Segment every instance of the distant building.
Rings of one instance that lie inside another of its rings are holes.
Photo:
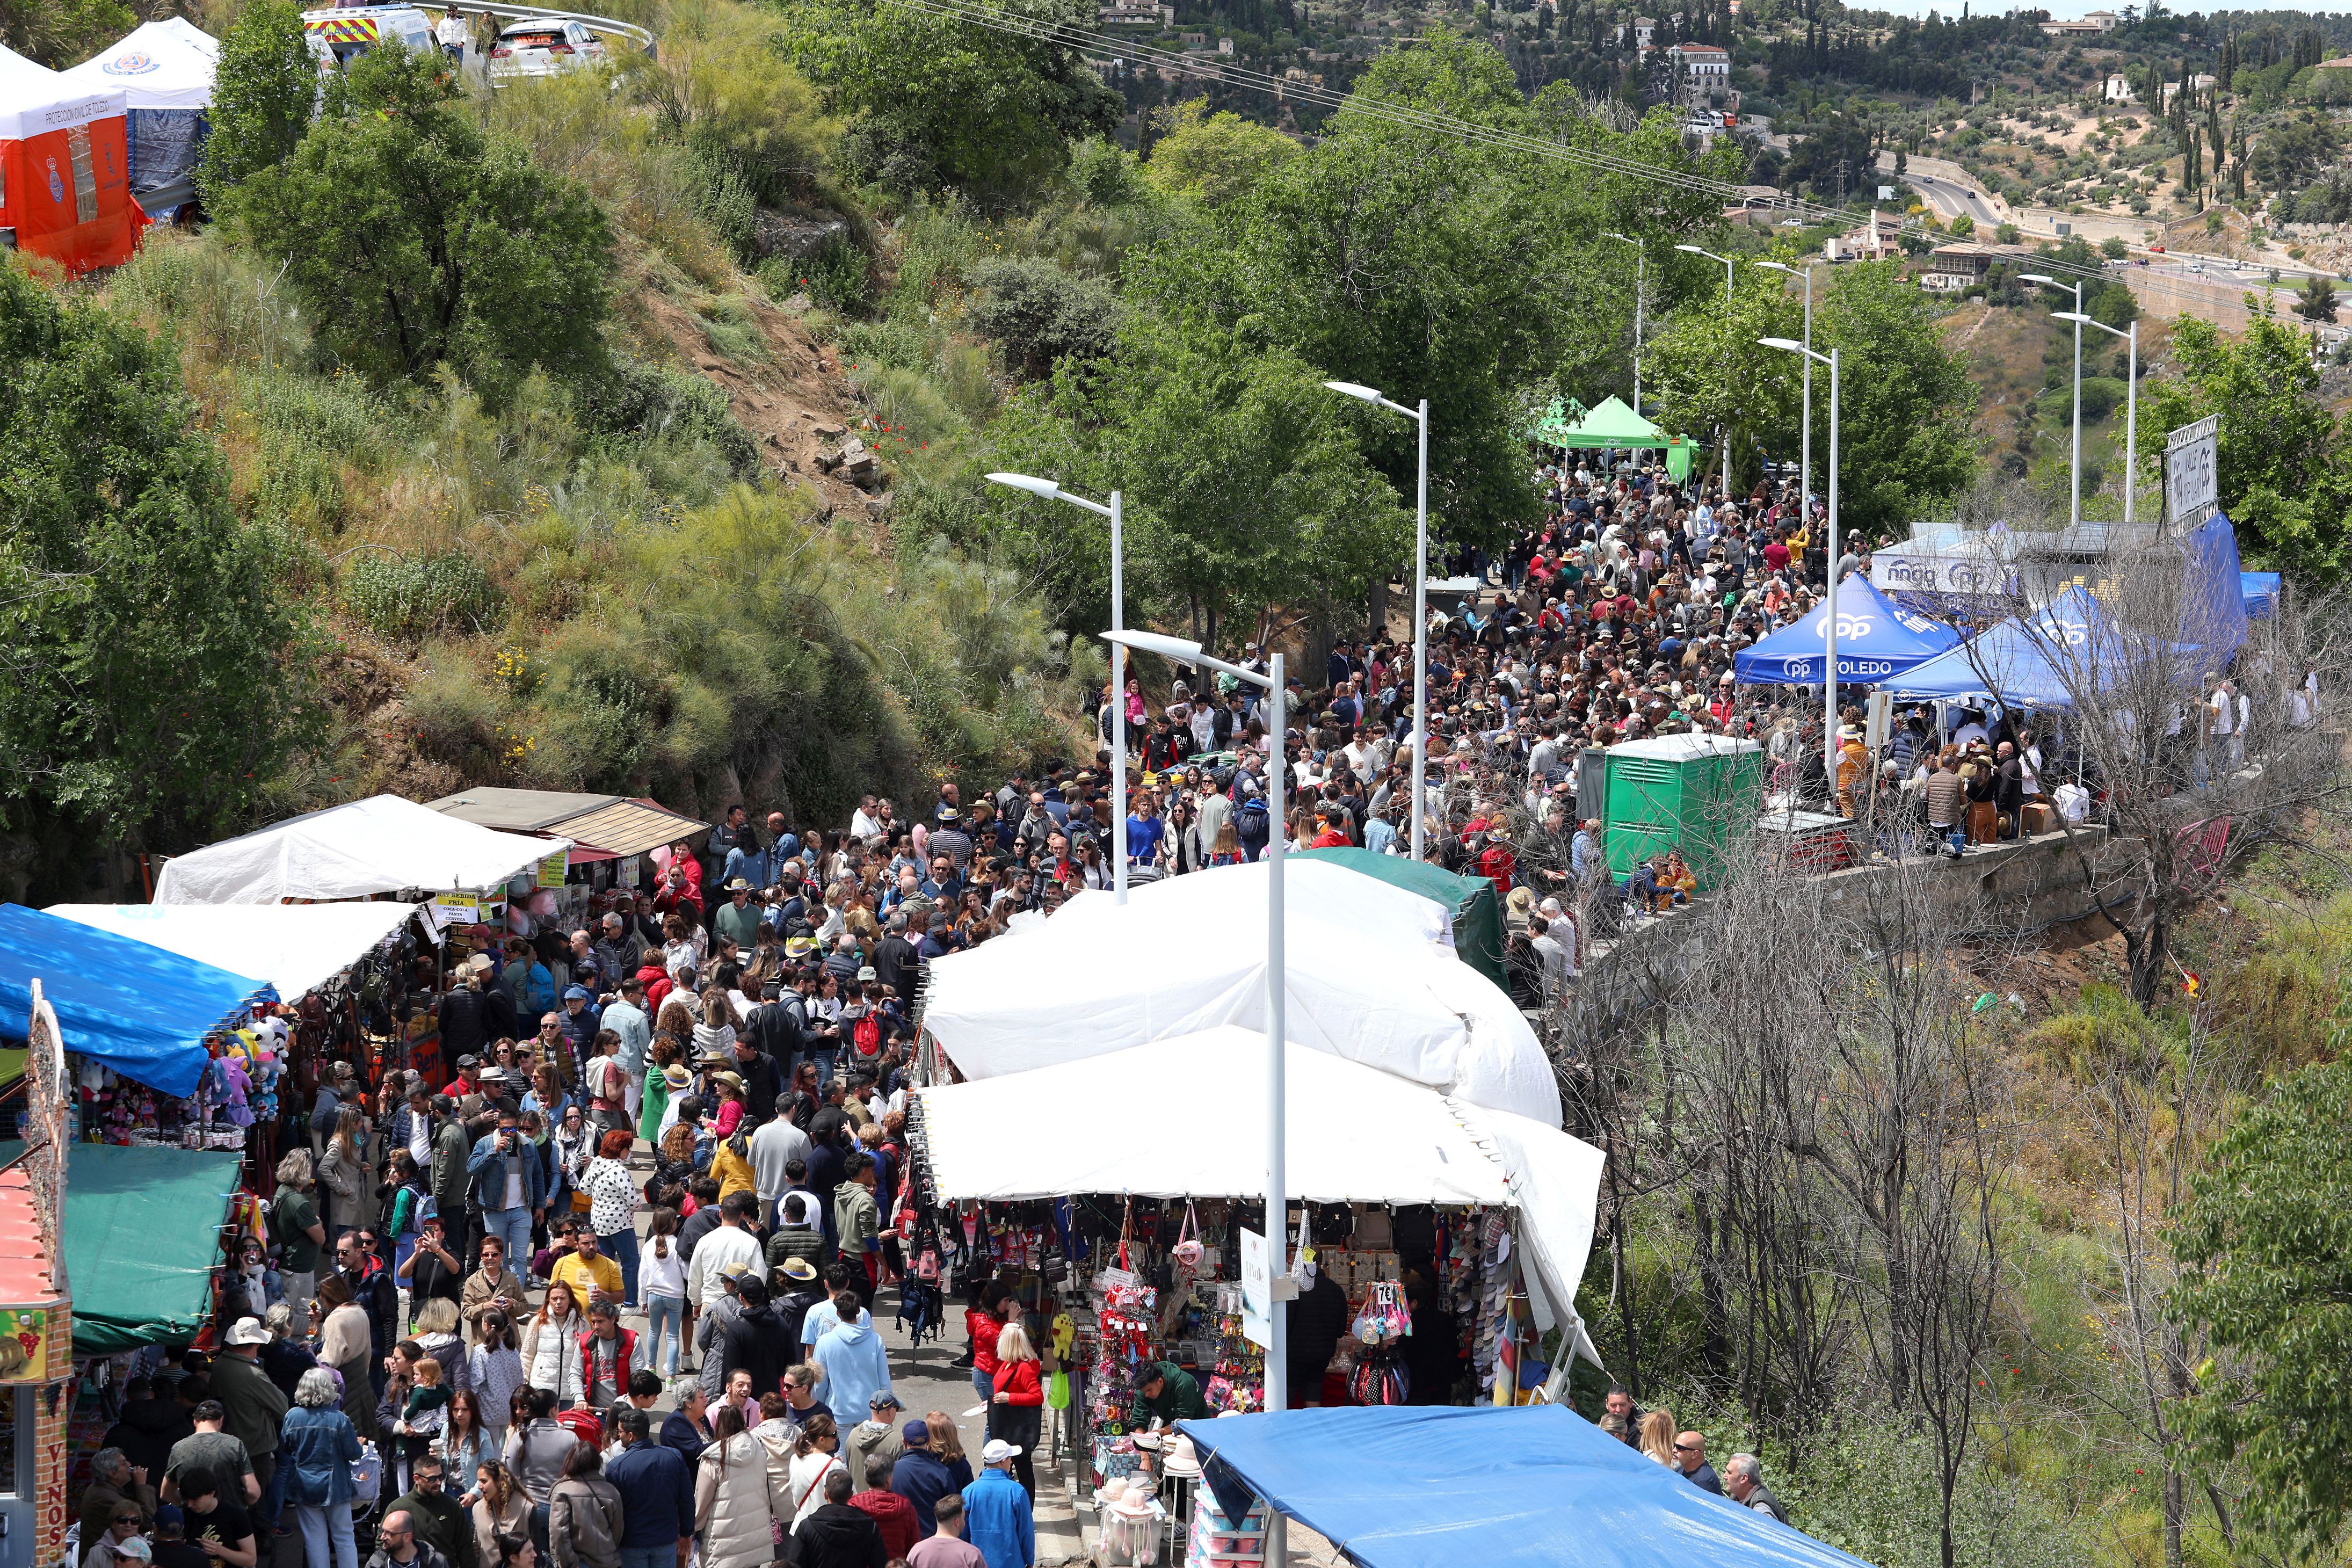
[[[1097,8],[1098,24],[1108,26],[1148,26],[1155,29],[1173,21],[1173,6],[1162,6],[1157,0],[1108,0]]]
[[[2111,102],[2129,102],[2135,99],[2136,94],[2128,78],[2122,75],[2110,75],[2105,80],[2103,96],[2105,100]]]
[[[2113,30],[2116,21],[2112,14],[2099,13],[2083,19],[2070,21],[2048,20],[2040,24],[2041,29],[2047,37],[2095,37]],[[2103,22],[2095,17],[2105,17]]]
[[[1883,258],[1890,250],[1897,249],[1903,220],[1898,214],[1874,212],[1868,221],[1841,236],[1832,237],[1826,242],[1825,258],[1832,262]]]
[[[2026,247],[1962,242],[1935,247],[1917,280],[1921,287],[1931,291],[1958,292],[1985,279],[1995,261],[2021,258],[2031,253]]]
[[[1671,47],[1665,53],[1678,77],[1683,105],[1694,110],[1703,110],[1729,89],[1730,58],[1727,51],[1717,46],[1683,44]]]

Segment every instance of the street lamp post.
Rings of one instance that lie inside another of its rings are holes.
[[[1840,363],[1838,349],[1832,348],[1826,356],[1791,339],[1769,337],[1758,340],[1761,345],[1803,354],[1809,362],[1825,363],[1830,368],[1829,471],[1826,554],[1829,588],[1825,618],[1824,736],[1825,784],[1834,803],[1837,754],[1836,668],[1837,663],[1840,393]]]
[[[1601,237],[1633,245],[1637,250],[1637,272],[1634,321],[1634,341],[1633,364],[1633,409],[1638,416],[1641,413],[1641,388],[1645,280],[1646,249],[1640,242],[1621,233],[1605,230]]]
[[[1125,647],[1112,637],[1110,702],[1112,716],[1112,782],[1115,810],[1113,868],[1114,903],[1123,906],[1129,895],[1129,869],[1125,821],[1129,806],[1126,781],[1127,752],[1125,709]],[[1108,519],[1110,533],[1110,584],[1112,631],[1123,631],[1123,575],[1122,494],[1113,489],[1107,506],[1066,491],[1057,482],[1016,473],[996,472],[988,474],[989,480],[1045,499],[1061,500]]]
[[[2053,319],[2073,321],[2078,334],[2085,325],[2126,340],[2129,353],[2128,363],[2126,470],[2124,521],[2127,526],[2134,521],[2136,483],[2137,321],[2130,322],[2126,331],[2116,329],[2083,312],[2053,312]],[[2076,395],[2079,407],[2079,378],[2078,374]]]
[[[1803,421],[1801,452],[1801,516],[1810,510],[1811,398],[1812,381],[1812,360],[1808,356],[1803,363]],[[1811,264],[1800,268],[1776,261],[1765,260],[1756,263],[1759,267],[1802,278],[1804,282],[1804,349],[1811,349],[1812,316]]]
[[[2083,312],[2082,281],[2063,282],[2046,274],[2022,274],[2021,279],[2057,289],[2071,289],[2074,299],[2074,311],[2058,316],[2074,322],[2072,450],[2070,461],[2070,525],[2078,525],[2081,520],[2081,423],[2082,322],[2087,319]]]
[[[1265,1218],[1268,1243],[1277,1259],[1286,1258],[1286,1017],[1284,848],[1287,834],[1281,725],[1271,726],[1267,785],[1270,812],[1265,1035],[1268,1047]],[[1106,641],[1215,670],[1264,688],[1278,709],[1286,688],[1283,654],[1274,651],[1265,675],[1206,657],[1198,642],[1150,633],[1118,630],[1106,634]],[[1277,1293],[1269,1303],[1269,1342],[1265,1350],[1265,1409],[1279,1412],[1286,1405],[1286,1315],[1285,1300]],[[1278,1510],[1268,1510],[1267,1562],[1285,1563],[1285,1518]],[[1278,1262],[1274,1273],[1278,1281],[1284,1271]]]
[[[1413,681],[1414,742],[1412,781],[1411,857],[1417,864],[1424,858],[1424,785],[1426,750],[1427,574],[1428,402],[1423,398],[1416,410],[1387,399],[1376,389],[1351,382],[1326,381],[1328,389],[1416,420],[1418,426],[1419,464],[1414,588]],[[1276,689],[1276,707],[1282,707],[1281,692]]]
[[[1677,244],[1675,250],[1703,257],[1722,263],[1727,268],[1726,289],[1724,303],[1727,321],[1730,315],[1735,284],[1735,262],[1732,258],[1709,252],[1699,247],[1687,244]],[[1730,431],[1727,421],[1722,426],[1723,444],[1722,451],[1723,462],[1721,480],[1725,495],[1729,497]]]

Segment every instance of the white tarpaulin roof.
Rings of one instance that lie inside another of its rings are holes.
[[[335,900],[406,890],[491,889],[547,857],[569,849],[571,841],[499,832],[460,820],[389,794],[313,813],[169,860],[159,879],[154,902],[164,904],[264,904],[288,900]]]
[[[0,140],[22,140],[125,113],[126,94],[121,83],[100,85],[73,81],[0,45]]]
[[[173,17],[144,24],[93,58],[58,75],[61,82],[80,89],[121,89],[131,110],[195,110],[210,106],[220,45],[215,39],[183,18]]]
[[[1078,897],[1037,928],[930,963],[922,1021],[967,1079],[986,1079],[1230,1024],[1264,1028],[1267,868],[1264,861],[1178,877],[1134,889],[1124,909],[1101,893]],[[1513,1111],[1556,1129],[1562,1117],[1555,1072],[1527,1021],[1506,994],[1451,952],[1449,913],[1435,902],[1329,862],[1286,858],[1286,971],[1289,1039],[1496,1110]]]
[[[1092,1193],[1164,1197],[1263,1197],[1265,1180],[1265,1044],[1262,1032],[1228,1026],[1003,1077],[919,1091],[931,1175],[942,1200],[1011,1201]],[[1303,1201],[1507,1205],[1520,1212],[1519,1252],[1542,1327],[1579,1322],[1572,1302],[1592,1239],[1602,1152],[1530,1118],[1469,1104],[1293,1041],[1286,1059],[1287,1195]]]
[[[336,976],[394,932],[415,910],[411,904],[389,901],[280,905],[57,905],[48,913],[239,973],[270,981],[282,1001],[292,1002]]]

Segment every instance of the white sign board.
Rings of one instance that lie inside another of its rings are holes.
[[[2170,432],[2168,437],[2165,473],[2168,521],[2175,527],[2192,527],[2203,523],[2219,506],[2217,460],[2218,414]]]
[[[1271,1350],[1272,1277],[1268,1242],[1265,1236],[1244,1228],[1240,1231],[1240,1262],[1244,1307],[1243,1329],[1246,1339],[1263,1348]]]

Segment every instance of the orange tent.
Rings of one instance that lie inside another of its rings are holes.
[[[149,220],[129,191],[125,90],[120,88],[84,88],[0,46],[0,231],[11,231],[17,248],[58,261],[72,273],[121,264],[129,258]]]

